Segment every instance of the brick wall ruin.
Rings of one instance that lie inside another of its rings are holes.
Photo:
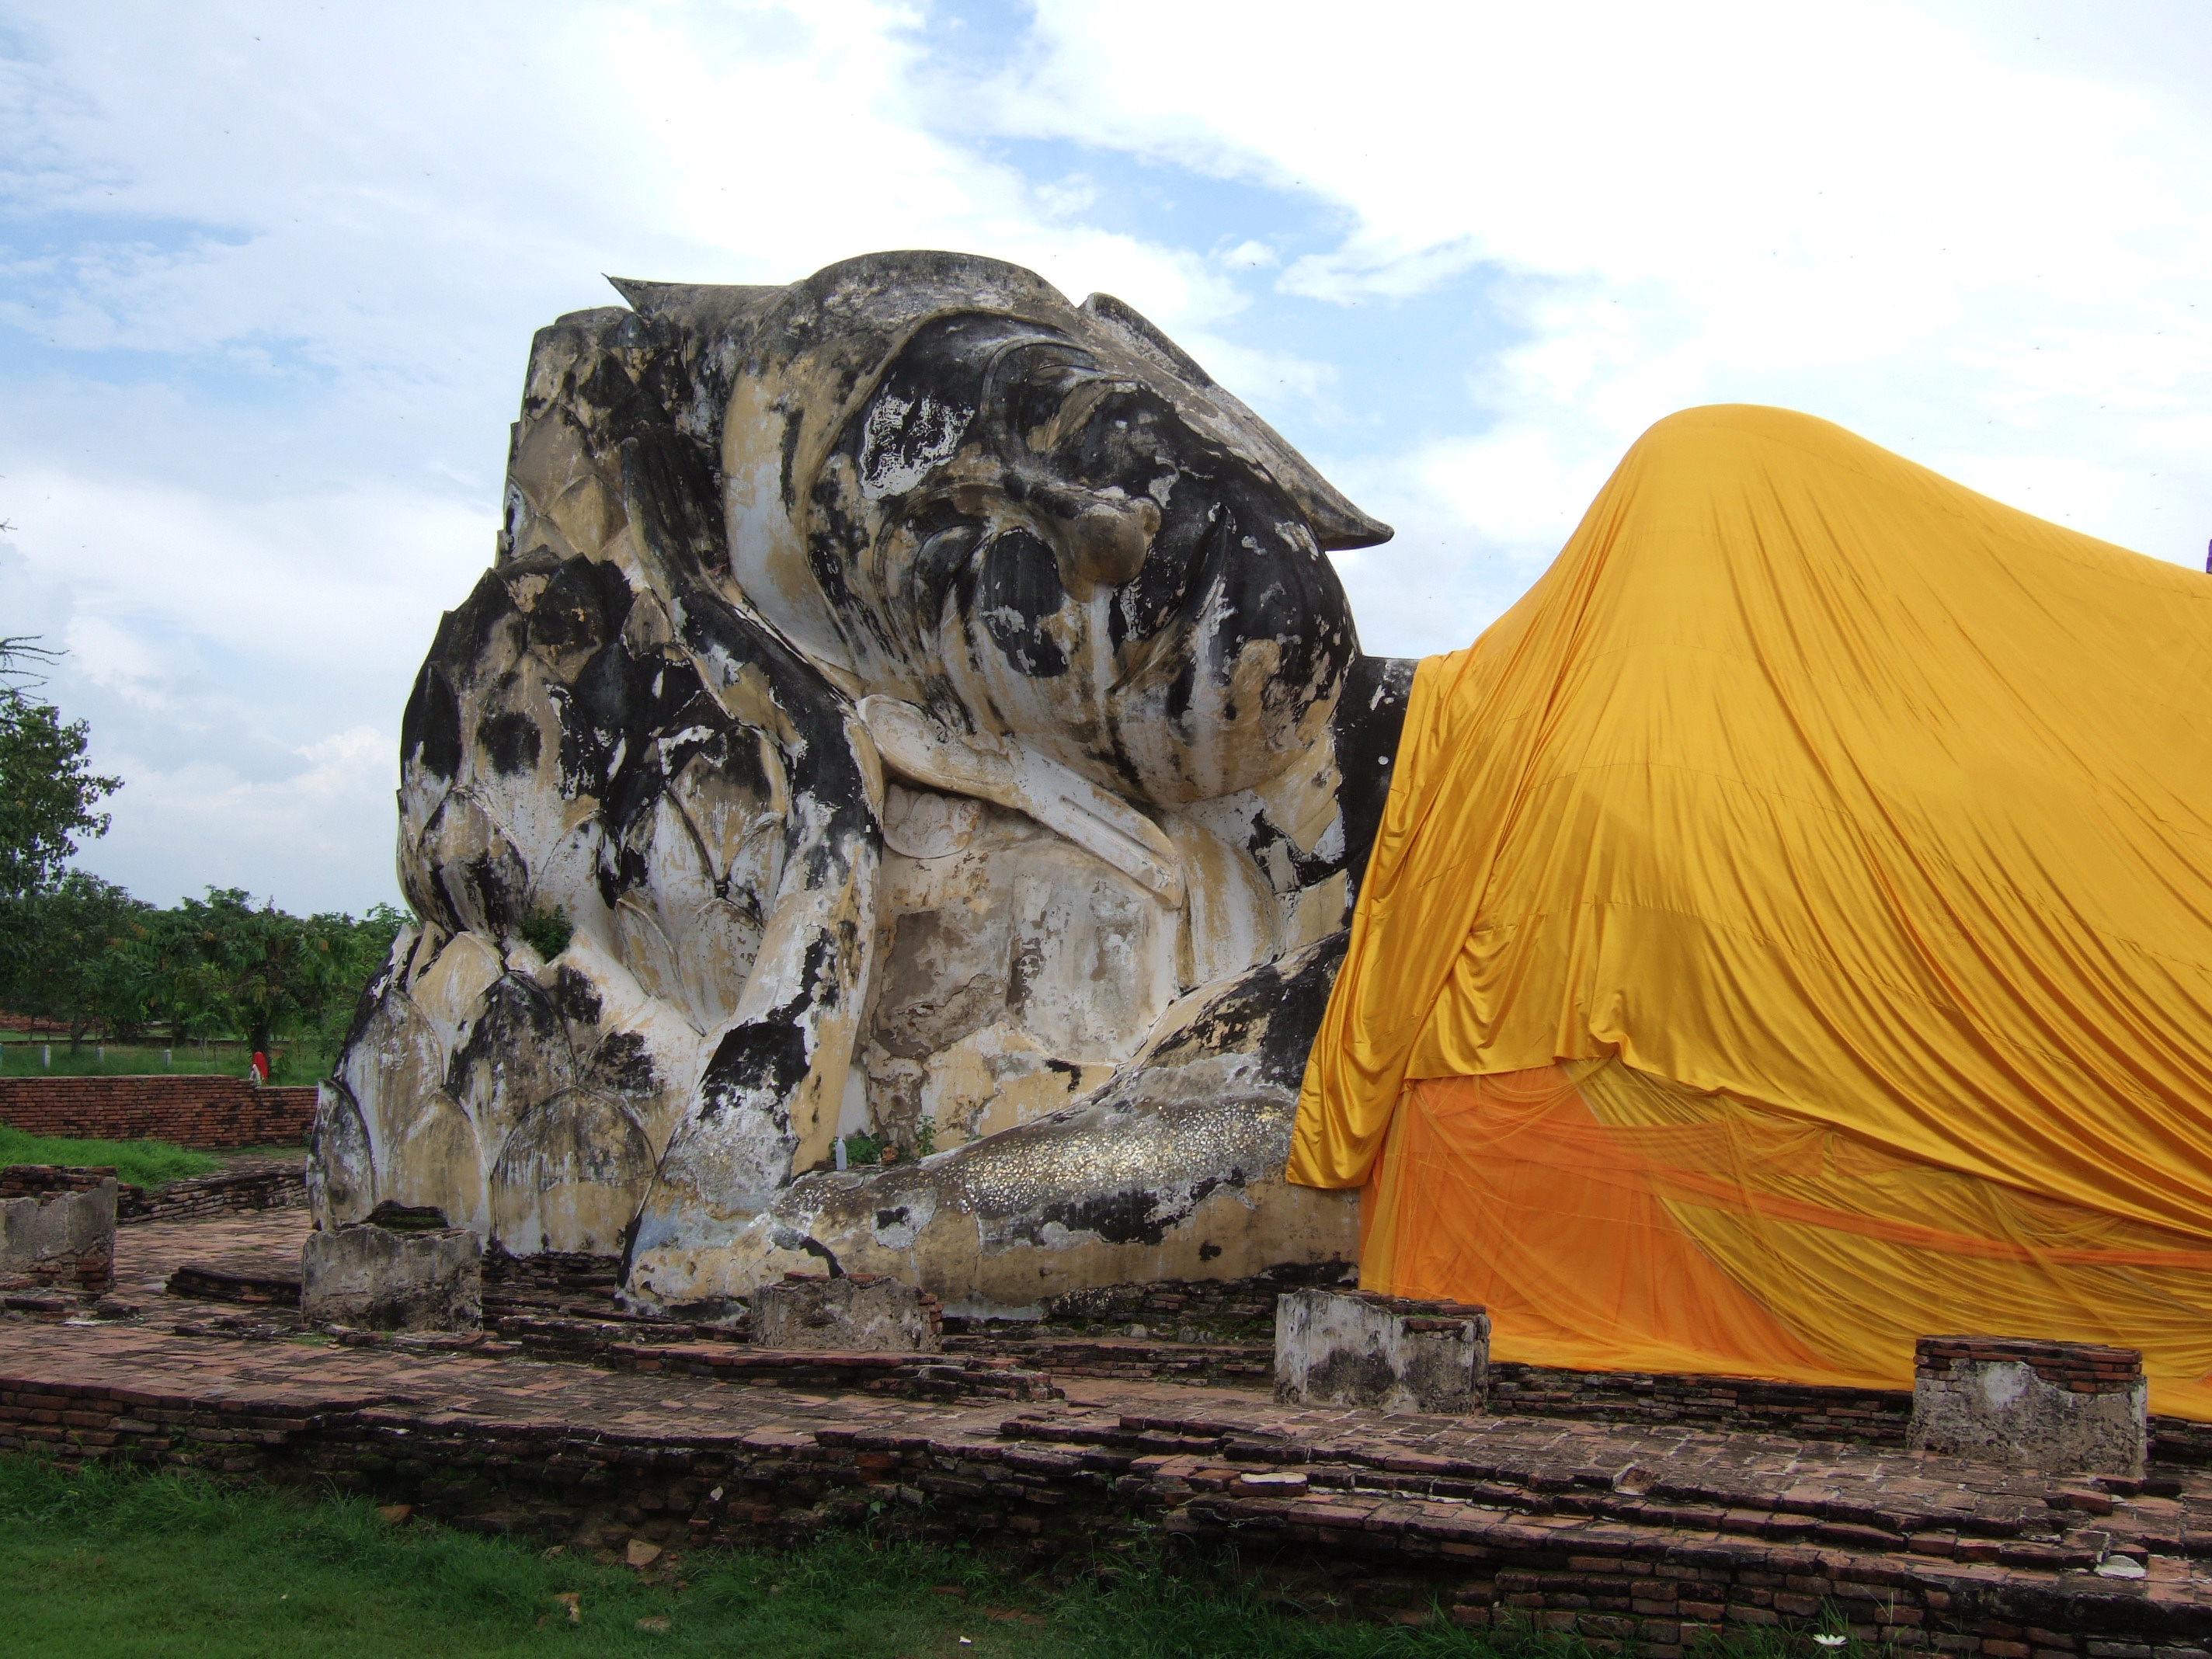
[[[85,1078],[0,1078],[0,1122],[36,1135],[109,1140],[155,1139],[191,1148],[211,1150],[304,1143],[313,1117],[317,1091],[312,1086],[255,1086],[242,1079],[216,1075],[149,1075]]]

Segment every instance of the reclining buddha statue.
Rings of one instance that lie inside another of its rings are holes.
[[[629,1305],[713,1320],[760,1283],[820,1257],[914,1280],[954,1305],[1015,1309],[1086,1285],[1327,1265],[1356,1255],[1352,1195],[1285,1184],[1296,1094],[1388,788],[1411,665],[1363,656],[1329,554],[1389,537],[1152,325],[1108,295],[1073,304],[1030,271],[977,257],[906,252],[852,259],[786,288],[615,284],[629,305],[566,315],[534,339],[493,565],[438,629],[403,720],[398,865],[416,916],[364,999],[317,1115],[310,1186],[319,1225],[356,1221],[383,1200],[435,1206],[509,1254],[618,1254]],[[905,1155],[861,1168],[842,1154],[865,1144]]]

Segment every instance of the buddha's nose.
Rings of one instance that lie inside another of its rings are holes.
[[[1087,493],[1064,495],[1047,505],[1062,585],[1073,597],[1086,600],[1097,586],[1115,586],[1134,580],[1160,526],[1160,511],[1153,501],[1118,493]]]

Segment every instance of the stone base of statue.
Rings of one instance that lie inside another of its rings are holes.
[[[1397,1299],[1370,1293],[1306,1290],[1283,1295],[1278,1301],[1275,1337],[1275,1398],[1285,1403],[1367,1407],[1390,1413],[1463,1413],[1480,1409],[1486,1393],[1490,1322],[1485,1309],[1455,1303]]]
[[[0,1197],[0,1285],[93,1294],[106,1291],[112,1282],[118,1184],[112,1175],[33,1166],[19,1166],[8,1171],[12,1195]]]
[[[2106,1346],[1977,1336],[1924,1337],[1917,1342],[1914,1407],[1907,1443],[1913,1449],[2056,1474],[2096,1474],[2141,1477],[2148,1457],[2147,1389],[2139,1352]]]
[[[817,1276],[793,1273],[760,1286],[752,1297],[753,1342],[760,1348],[859,1352],[932,1352],[939,1350],[941,1317],[936,1301],[909,1284],[879,1275]]]
[[[483,1243],[473,1231],[402,1218],[398,1225],[375,1221],[311,1234],[302,1252],[301,1310],[306,1322],[376,1330],[465,1331],[481,1328]]]

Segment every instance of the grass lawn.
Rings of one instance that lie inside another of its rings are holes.
[[[1570,1639],[1480,1635],[1433,1624],[1418,1631],[1311,1619],[1266,1607],[1218,1568],[1127,1571],[1113,1587],[1060,1589],[1011,1577],[964,1553],[835,1536],[790,1555],[696,1552],[658,1583],[575,1555],[423,1525],[391,1526],[362,1501],[323,1501],[264,1488],[222,1488],[198,1477],[93,1470],[72,1476],[36,1460],[0,1455],[0,1654],[68,1654],[71,1659],[270,1656],[272,1659],[439,1659],[442,1656],[658,1654],[802,1659],[1562,1659],[1587,1650]],[[1739,1654],[1816,1652],[1768,1636]]]
[[[251,1056],[239,1045],[211,1048],[204,1054],[195,1043],[166,1049],[162,1045],[86,1042],[73,1054],[66,1038],[29,1038],[12,1036],[0,1044],[0,1077],[33,1077],[216,1074],[244,1078]],[[310,1042],[281,1042],[272,1052],[272,1083],[303,1085],[319,1081],[324,1071],[323,1056]]]
[[[0,1166],[37,1164],[82,1167],[114,1166],[122,1183],[151,1188],[187,1176],[210,1174],[223,1167],[222,1160],[208,1153],[157,1140],[112,1141],[41,1137],[0,1124]]]

